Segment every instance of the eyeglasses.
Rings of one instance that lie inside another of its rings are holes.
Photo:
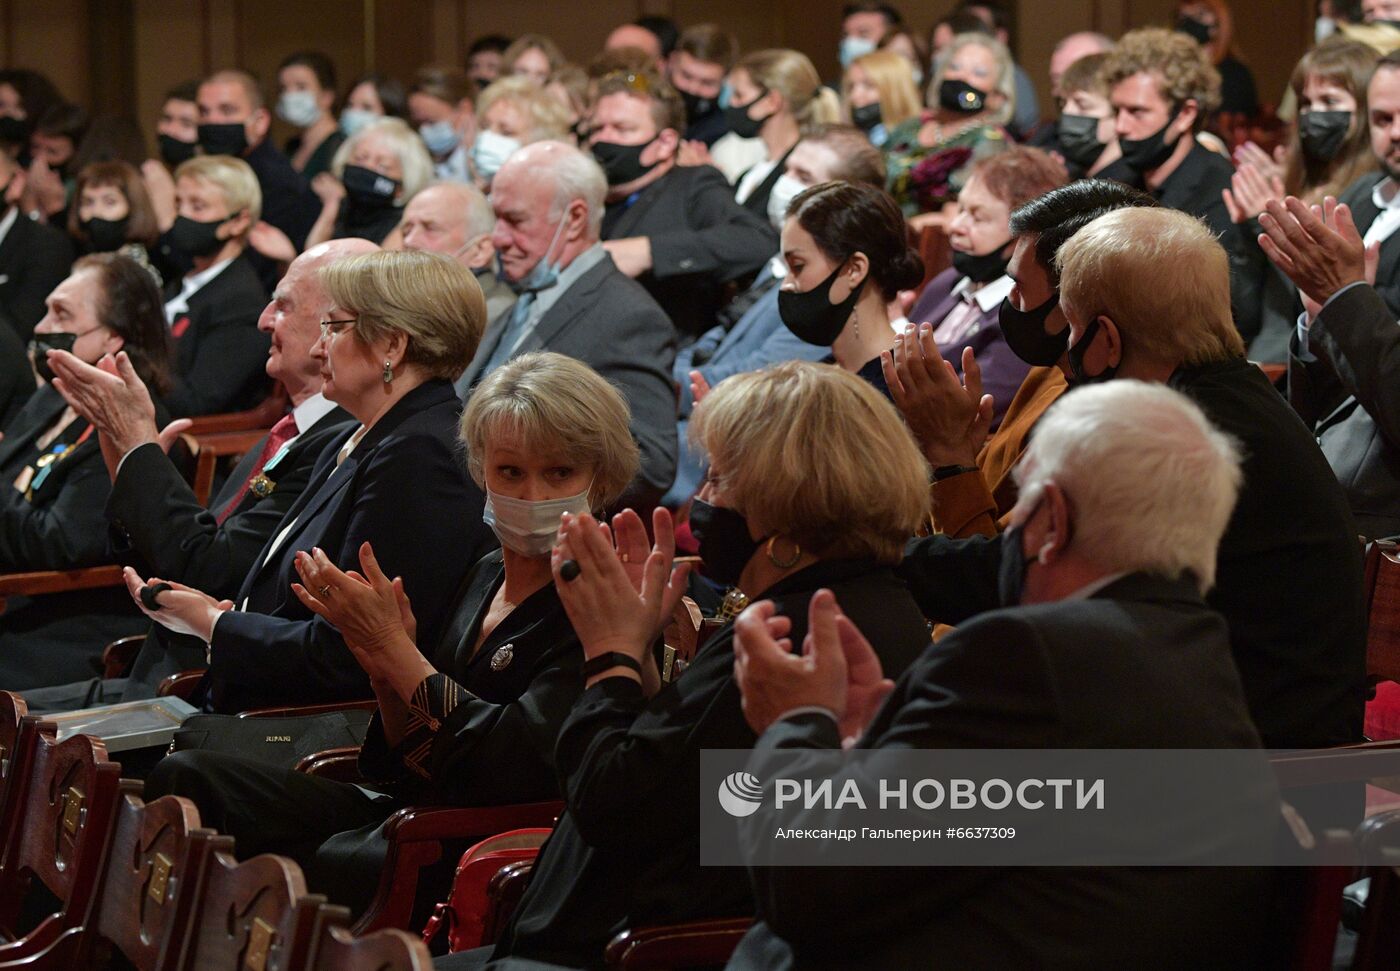
[[[357,322],[357,318],[348,318],[346,319],[340,319],[324,320],[319,322],[321,341],[327,341],[331,337],[339,334],[348,326]]]

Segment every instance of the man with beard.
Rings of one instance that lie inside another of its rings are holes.
[[[1350,208],[1356,228],[1361,234],[1366,247],[1381,246],[1374,286],[1394,316],[1400,316],[1400,234],[1395,233],[1400,227],[1400,50],[1385,56],[1379,61],[1368,86],[1369,121],[1372,147],[1381,169],[1361,177],[1344,191],[1339,200]]]

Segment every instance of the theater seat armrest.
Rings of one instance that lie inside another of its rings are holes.
[[[654,971],[724,965],[752,923],[750,917],[701,921],[623,930],[610,941],[605,950],[606,967],[630,971]]]

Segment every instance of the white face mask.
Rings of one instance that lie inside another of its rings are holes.
[[[347,137],[352,136],[369,125],[381,120],[382,116],[371,111],[346,107],[340,114],[340,128]]]
[[[786,172],[784,172],[773,185],[768,199],[767,214],[771,224],[781,232],[788,208],[793,199],[808,187]]]
[[[871,39],[852,36],[842,36],[838,50],[839,60],[842,68],[849,67],[852,62],[858,58],[874,52],[877,48],[877,42]]]
[[[485,129],[478,133],[472,148],[472,161],[478,175],[485,180],[491,180],[508,158],[523,146],[519,140],[500,134],[489,129]]]
[[[321,118],[321,110],[312,91],[286,91],[280,95],[275,111],[281,119],[297,127],[304,128],[309,127]]]
[[[552,550],[563,513],[582,514],[590,511],[588,499],[590,486],[577,495],[558,499],[534,501],[516,499],[498,494],[488,488],[482,520],[493,530],[503,546],[523,556],[537,557],[546,555]]]

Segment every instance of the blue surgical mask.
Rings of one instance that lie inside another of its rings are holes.
[[[343,133],[348,137],[352,136],[374,122],[381,120],[382,116],[367,110],[351,108],[345,108],[340,114],[340,127]]]
[[[498,274],[516,294],[541,291],[557,284],[561,268],[556,259],[552,261],[550,256],[559,240],[568,218],[567,208],[562,215],[551,242],[540,259],[522,279],[515,281],[511,280],[499,263],[500,258],[498,253]]]
[[[418,131],[430,153],[436,156],[446,155],[453,151],[460,141],[459,133],[450,121],[444,120],[423,125],[419,127]]]
[[[842,37],[839,46],[839,57],[840,63],[843,68],[849,67],[852,62],[861,57],[874,52],[877,48],[877,43],[871,39],[847,35]]]

